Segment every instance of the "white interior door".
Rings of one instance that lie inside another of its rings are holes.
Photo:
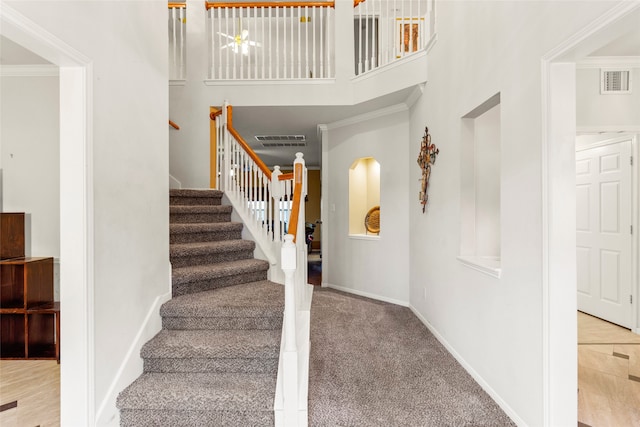
[[[576,184],[577,280],[577,297],[579,310],[628,328],[632,322],[631,285],[632,277],[632,206],[631,139],[610,144],[576,151]]]

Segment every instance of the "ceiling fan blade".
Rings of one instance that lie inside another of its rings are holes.
[[[217,34],[225,37],[231,40],[235,40],[235,37],[221,32],[217,32]]]

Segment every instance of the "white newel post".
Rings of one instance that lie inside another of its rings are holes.
[[[279,166],[275,165],[271,177],[271,201],[273,204],[273,217],[272,219],[273,223],[272,227],[273,241],[278,242],[280,241],[280,236],[281,213],[280,206],[281,208],[280,200],[284,193],[283,188],[283,183],[279,179],[279,177],[282,173]]]
[[[283,360],[283,380],[284,422],[284,426],[296,426],[298,414],[298,359],[296,337],[296,307],[295,284],[296,260],[296,246],[293,242],[293,235],[287,234],[281,250],[281,265],[285,275],[284,345]]]

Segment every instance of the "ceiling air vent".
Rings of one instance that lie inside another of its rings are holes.
[[[631,93],[631,76],[630,69],[621,69],[613,70],[601,69],[601,94],[614,94]]]
[[[261,143],[263,147],[303,147],[307,145],[305,135],[255,135],[255,139]]]

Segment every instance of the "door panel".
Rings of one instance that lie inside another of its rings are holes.
[[[576,247],[578,309],[585,312],[625,327],[631,327],[632,312],[630,300],[632,272],[632,249],[631,222],[632,218],[631,150],[631,140],[594,148],[576,151]]]

